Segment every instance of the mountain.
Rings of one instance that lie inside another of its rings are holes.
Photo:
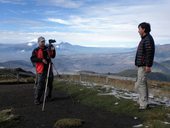
[[[153,80],[163,81],[167,81],[170,82],[170,60],[166,61],[165,61],[158,63],[159,62],[154,62],[152,69],[152,72],[148,75],[148,79]],[[135,69],[131,68],[133,69],[128,69],[120,72],[118,73],[113,73],[110,75],[114,75],[126,77],[131,77],[136,78],[137,76],[137,69]]]
[[[33,48],[37,46],[38,45],[34,42],[27,42],[29,43],[17,44],[0,44],[0,50],[4,52],[8,51],[9,52],[21,52],[26,51],[24,52],[32,50]]]
[[[125,77],[129,77],[136,78],[137,76],[137,69],[129,69],[122,71],[118,73],[109,74],[111,75],[115,75]]]
[[[150,80],[165,81],[170,82],[170,74],[166,74],[159,72],[151,72],[150,74],[149,72],[148,79]],[[129,70],[125,70],[121,72],[112,74],[110,75],[113,75],[125,77],[129,77],[136,78],[137,76],[137,70],[133,69],[127,69]]]
[[[170,69],[166,66],[164,64],[156,62],[155,61],[152,68],[154,69],[151,71],[155,72],[159,72],[165,74],[170,74]]]
[[[166,44],[164,45],[157,45],[155,49],[155,58],[157,62],[166,61],[166,60],[170,60],[170,44]]]
[[[54,64],[60,72],[78,72],[76,71],[86,70],[98,72],[110,72],[108,71],[115,72],[125,69],[130,66],[131,60],[129,62],[129,58],[134,58],[132,53],[132,56],[131,53],[123,54],[125,53],[134,50],[130,48],[105,48],[89,47],[85,47],[77,45],[71,45],[70,43],[66,42],[62,42],[58,44],[52,44],[56,47],[57,53],[57,57],[53,60]],[[27,42],[29,43],[21,44],[0,44],[0,62],[6,62],[4,65],[1,64],[2,68],[5,64],[7,66],[12,65],[14,65],[20,67],[20,65],[23,69],[25,67],[23,65],[19,64],[20,63],[15,64],[14,60],[21,60],[26,61],[30,63],[30,57],[34,48],[37,47],[37,43],[33,42]],[[34,69],[30,67],[30,71]],[[27,66],[25,68],[28,69]]]
[[[123,71],[129,69],[135,69],[134,62],[136,52],[136,48],[108,48],[86,47],[77,45],[73,45],[67,42],[62,42],[60,43],[56,43],[52,44],[56,47],[57,53],[57,54],[56,58],[52,60],[55,67],[56,67],[57,71],[62,73],[67,72],[76,72],[84,70],[85,71],[89,71],[101,73],[115,73]],[[30,61],[30,57],[34,48],[38,46],[36,42],[26,42],[28,43],[20,44],[0,44],[0,67],[20,67],[27,70],[35,71],[35,70]],[[156,46],[155,61],[153,71],[155,72],[159,72],[165,74],[170,74],[169,57],[170,49],[170,44],[165,44],[167,45],[158,45]]]
[[[73,45],[67,42],[62,42],[60,43],[54,43],[53,45],[56,47],[58,56],[59,55],[68,55],[87,54],[104,54],[108,55],[112,54],[119,53],[123,54],[130,53],[134,56],[136,52],[136,48],[122,48],[104,47],[86,47],[78,45]],[[32,51],[36,46],[37,48],[37,43],[35,42],[26,42],[28,43],[18,44],[0,44],[0,62],[4,61],[13,60],[28,60],[31,55]],[[163,61],[170,60],[170,44],[166,44],[164,45],[157,45],[156,48],[155,57],[155,61],[159,62]],[[14,56],[11,56],[12,55]]]
[[[118,53],[122,53],[129,52],[135,50],[132,48],[116,48],[110,47],[112,48],[106,47],[88,47],[77,45],[71,45],[70,43],[66,42],[61,42],[61,43],[56,45],[58,53],[63,54],[61,55],[72,54],[105,54]]]
[[[34,69],[31,63],[31,62],[26,61],[22,60],[15,60],[11,61],[1,62],[0,65],[1,69],[5,69],[6,68],[10,69],[13,68],[11,69],[16,68],[21,68],[28,71],[33,71]]]
[[[78,45],[73,45],[67,42],[62,42],[58,44],[55,43],[53,44],[56,48],[58,56],[59,55],[69,55],[86,54],[106,54],[119,53],[123,53],[131,51],[133,51],[133,49],[131,48],[106,48],[90,47],[86,47]],[[0,62],[12,60],[27,60],[29,59],[34,48],[36,48],[38,46],[36,42],[26,42],[28,43],[18,44],[0,44]],[[47,45],[48,47],[48,44]]]
[[[168,61],[164,61],[160,63],[160,64],[164,66],[168,69],[170,70],[170,60],[166,60]]]
[[[28,60],[31,55],[32,51],[37,44],[33,43],[32,44],[31,46],[30,43],[25,43],[23,44],[0,44],[0,62],[2,62],[14,60]]]
[[[123,53],[117,53],[113,54],[88,54],[80,55],[82,54],[70,55],[60,55],[53,60],[54,63],[57,68],[60,72],[75,72],[84,70],[96,72],[100,73],[117,72],[121,71],[134,66],[133,61],[134,57],[135,56],[130,54],[132,53],[121,54]]]

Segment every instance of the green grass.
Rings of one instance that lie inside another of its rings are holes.
[[[170,127],[170,125],[166,125],[163,123],[161,122],[166,121],[170,122],[170,117],[167,116],[168,112],[170,115],[170,108],[167,108],[163,106],[161,106],[148,110],[141,112],[138,111],[138,106],[136,105],[137,103],[131,100],[121,99],[119,99],[113,96],[109,96],[103,95],[104,96],[99,95],[97,90],[93,88],[87,88],[78,84],[73,83],[69,82],[59,81],[55,81],[55,88],[57,88],[59,90],[65,91],[73,97],[75,101],[79,102],[86,105],[94,107],[103,109],[111,112],[116,114],[120,114],[127,115],[140,118],[143,122],[145,126],[149,126],[149,128],[157,128],[157,127],[161,128],[165,128]]]
[[[26,83],[34,83],[35,82],[33,77],[26,77],[28,78],[23,78],[19,79],[19,81],[16,79],[11,79],[13,78],[8,79],[0,78],[0,84],[13,84]]]

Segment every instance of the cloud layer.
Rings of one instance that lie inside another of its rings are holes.
[[[151,34],[154,36],[156,44],[170,43],[170,36],[169,32],[170,27],[169,23],[170,19],[168,12],[170,12],[170,2],[167,0],[142,0],[144,1],[122,0],[110,1],[94,0],[93,2],[89,0],[84,0],[80,1],[76,0],[48,0],[50,1],[42,0],[31,1],[21,0],[0,0],[0,11],[4,12],[0,17],[1,23],[0,28],[0,33],[1,39],[0,43],[6,42],[7,43],[22,43],[27,42],[36,38],[41,35],[45,36],[47,39],[51,38],[55,38],[59,41],[67,41],[76,44],[88,46],[129,47],[135,47],[140,39],[137,27],[139,23],[145,21],[151,23],[152,30]]]

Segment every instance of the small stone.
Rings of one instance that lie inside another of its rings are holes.
[[[115,105],[118,105],[120,103],[116,102]]]
[[[135,120],[139,118],[138,117],[134,117]]]

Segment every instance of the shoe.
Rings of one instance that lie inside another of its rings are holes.
[[[41,104],[40,101],[36,100],[35,99],[34,104],[37,105]]]

